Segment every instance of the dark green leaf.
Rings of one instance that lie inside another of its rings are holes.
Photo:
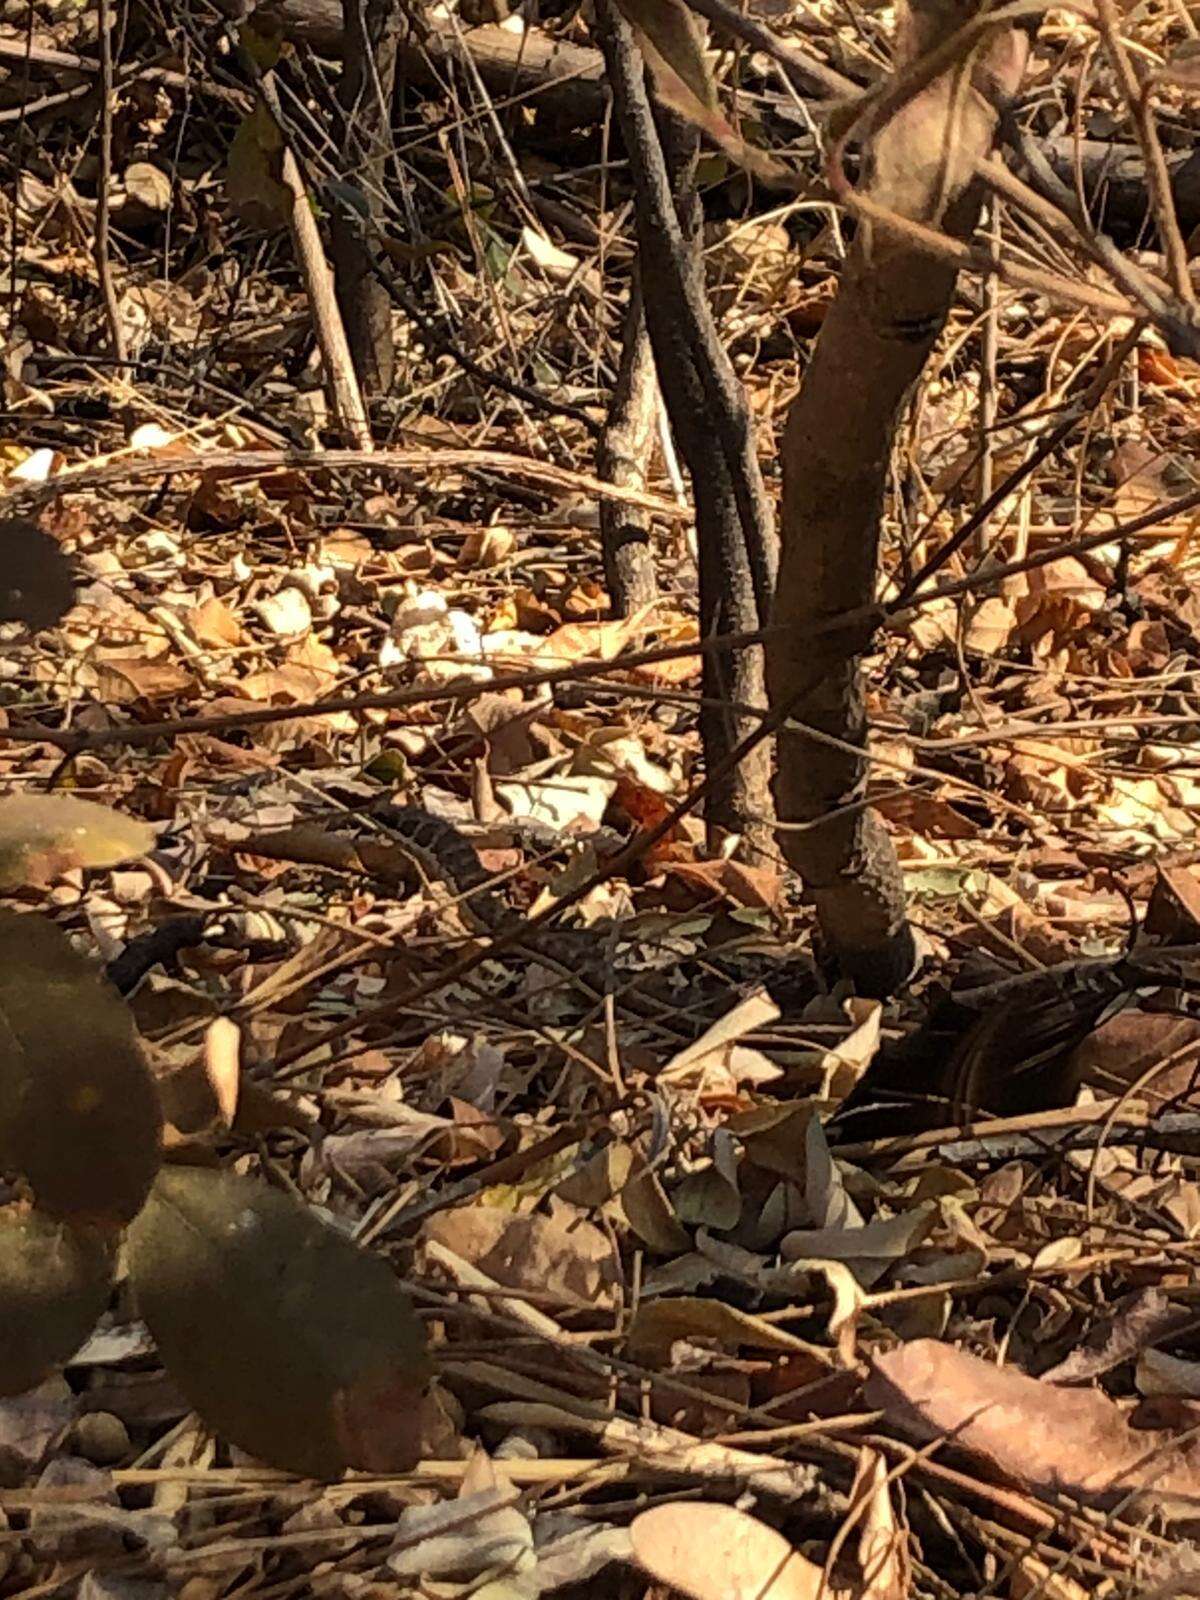
[[[20,621],[33,630],[46,629],[57,623],[74,602],[75,590],[71,563],[56,542],[26,518],[0,519],[0,622]]]
[[[13,1396],[31,1387],[75,1353],[106,1306],[111,1286],[111,1262],[108,1250],[98,1236],[78,1232],[40,1214],[7,1206],[0,1210],[0,1396]]]
[[[180,1167],[164,1169],[129,1235],[130,1268],[138,1300],[165,1364],[203,1419],[226,1438],[266,1462],[312,1477],[330,1478],[353,1466],[375,1471],[404,1471],[419,1457],[420,1398],[428,1373],[422,1330],[397,1279],[384,1261],[362,1250],[288,1196],[247,1177]]]
[[[37,915],[0,911],[0,1165],[22,1172],[33,1187],[39,1207],[53,1215],[110,1228],[127,1223],[144,1202],[160,1160],[161,1116],[156,1090],[139,1050],[129,1011],[53,923]]]

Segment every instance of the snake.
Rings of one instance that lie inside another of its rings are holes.
[[[409,860],[421,881],[444,883],[453,893],[464,920],[472,932],[491,937],[506,935],[523,920],[491,889],[491,877],[469,839],[454,824],[420,808],[381,803],[372,806],[368,815],[383,828],[390,839]]]

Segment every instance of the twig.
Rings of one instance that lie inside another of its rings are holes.
[[[114,81],[117,88],[133,80],[144,80],[162,83],[167,86],[201,93],[247,110],[253,102],[246,92],[167,68],[152,62],[132,63],[114,70]],[[101,73],[101,63],[86,56],[38,45],[26,46],[25,42],[0,36],[0,60],[26,60],[31,64],[93,76]],[[85,84],[25,105],[23,109],[27,114],[51,104],[69,100],[81,92],[88,92],[90,85]],[[20,114],[22,107],[7,108],[2,115],[5,121]]]
[[[940,570],[962,549],[998,508],[1068,436],[1082,418],[1088,415],[1098,406],[1140,337],[1142,329],[1139,323],[1127,335],[1084,392],[1053,429],[1036,444],[1023,462],[992,491],[958,529],[905,583],[896,601],[900,607],[909,603],[929,579]]]
[[[1096,0],[1098,23],[1118,82],[1132,118],[1148,175],[1151,201],[1159,237],[1166,257],[1169,277],[1175,295],[1187,305],[1195,305],[1196,297],[1189,270],[1186,247],[1178,224],[1166,162],[1155,124],[1151,103],[1152,83],[1140,84],[1120,31],[1120,17],[1113,0]]]
[[[357,449],[368,454],[374,450],[371,430],[334,289],[333,275],[327,260],[304,180],[286,133],[286,125],[270,74],[260,72],[255,62],[244,52],[263,102],[279,128],[283,142],[281,180],[292,196],[289,219],[299,267],[304,281],[335,417],[342,432]]]
[[[281,706],[255,706],[248,702],[244,710],[207,717],[174,719],[122,727],[72,731],[25,724],[0,729],[0,747],[6,741],[47,743],[73,755],[115,744],[135,746],[185,734],[217,732],[269,725],[280,720],[370,710],[402,709],[420,705],[463,703],[486,693],[535,688],[609,675],[621,668],[645,667],[704,653],[737,650],[762,644],[767,630],[756,630],[744,634],[717,636],[622,656],[615,661],[589,661],[548,667],[540,671],[500,674],[482,681],[474,677],[442,685],[363,694]],[[882,619],[882,610],[874,608],[861,618],[833,617],[813,626],[812,634],[840,630],[859,621],[868,631]]]
[[[114,281],[110,253],[110,199],[113,175],[112,160],[113,120],[115,91],[112,43],[112,19],[108,0],[97,0],[97,18],[100,58],[100,154],[93,248],[96,267],[104,303],[111,350],[119,365],[113,370],[116,382],[128,385],[127,348]]]
[[[159,458],[129,457],[69,470],[43,483],[13,486],[0,499],[0,514],[46,504],[66,495],[124,482],[169,478],[191,473],[258,473],[276,470],[336,470],[362,468],[391,472],[419,471],[426,476],[447,468],[507,476],[525,481],[546,494],[579,494],[610,498],[641,507],[673,521],[690,521],[691,509],[664,497],[611,484],[596,476],[512,452],[456,447],[447,449],[412,448],[371,451],[348,449],[219,450]]]
[[[793,88],[804,97],[815,89],[829,98],[841,100],[856,99],[862,94],[861,86],[821,61],[785,42],[751,15],[736,9],[725,0],[685,0],[688,8],[711,22],[720,30],[763,52],[780,65]]]
[[[594,437],[600,433],[600,424],[583,408],[564,400],[554,400],[541,392],[493,368],[484,367],[451,339],[401,285],[396,275],[381,260],[374,241],[363,237],[369,253],[369,265],[376,278],[392,299],[416,325],[434,350],[450,356],[467,375],[546,414],[567,416],[579,423]]]
[[[312,1039],[301,1041],[276,1059],[275,1078],[285,1069],[313,1070],[303,1065],[311,1055],[361,1029],[392,1021],[406,1009],[466,977],[486,961],[529,940],[529,936],[558,919],[562,912],[583,900],[591,891],[634,867],[656,843],[666,837],[764,741],[774,734],[809,688],[804,683],[795,695],[783,700],[679,801],[653,826],[638,833],[629,844],[536,913],[491,937],[438,973],[367,1010],[332,1025]]]

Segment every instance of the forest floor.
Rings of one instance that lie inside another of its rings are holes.
[[[779,857],[721,858],[687,815],[632,867],[610,863],[699,782],[696,567],[688,489],[660,443],[646,489],[660,601],[614,620],[601,565],[595,435],[613,386],[634,249],[624,165],[604,126],[543,121],[451,62],[442,88],[405,91],[396,133],[405,293],[440,334],[397,309],[398,377],[374,415],[375,454],[337,453],[290,238],[239,220],[225,174],[244,103],[218,11],[122,13],[112,140],[98,133],[96,11],[13,0],[0,34],[6,355],[0,515],[33,516],[76,568],[74,606],[46,630],[0,625],[0,790],[90,798],[153,827],[151,851],[109,868],[0,828],[0,856],[24,863],[8,905],[45,914],[116,976],[131,942],[191,918],[192,934],[123,988],[161,1086],[173,1155],[268,1178],[395,1265],[424,1321],[438,1371],[415,1469],[318,1483],[264,1466],[203,1426],[160,1363],[124,1285],[65,1373],[0,1407],[0,1594],[17,1596],[570,1595],[816,1596],[821,1585],[874,1600],[1194,1593],[1200,1333],[1197,1298],[1200,1013],[1188,994],[1189,947],[1199,943],[1200,513],[1171,506],[1194,488],[1200,367],[1147,334],[1064,444],[1012,489],[947,574],[964,592],[910,607],[868,659],[872,799],[900,852],[923,960],[911,990],[885,1007],[830,986],[813,957],[811,917]],[[964,275],[955,312],[903,427],[888,510],[884,596],[893,595],[1087,388],[1129,327]],[[778,434],[836,284],[844,240],[825,203],[770,195],[706,155],[707,269],[722,334],[749,396],[772,494]],[[912,1036],[949,1056],[962,1040],[918,1032],[947,988],[988,1019],[972,1036],[972,1070],[1057,1073],[1063,1107],[942,1134],[822,1125],[869,1068]],[[1130,139],[1084,19],[1053,12],[1027,84],[1027,120],[1043,140]],[[825,0],[765,19],[852,77],[887,63],[889,12]],[[326,139],[336,68],[302,44],[275,68],[315,183],[338,174]],[[790,159],[817,167],[811,136],[757,57],[722,58],[745,118],[791,129]],[[1113,1014],[1090,1000],[1141,928],[1182,950]],[[94,248],[98,186],[110,170],[109,286],[128,349],[116,357]],[[1067,1016],[1044,1059],[1026,1047],[1049,972]],[[1140,7],[1128,25],[1150,57],[1195,25]],[[1090,538],[1094,546],[985,586],[979,562],[1033,558]],[[1064,265],[1057,247],[1002,213],[1004,248]],[[1169,153],[1191,149],[1195,107],[1181,94],[1162,113]],[[465,373],[451,347],[542,397],[535,405]],[[369,812],[380,795],[406,810],[397,829]],[[584,22],[545,24],[586,49]]]

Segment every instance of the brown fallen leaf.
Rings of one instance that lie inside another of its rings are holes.
[[[862,1585],[857,1600],[905,1600],[911,1588],[911,1564],[909,1559],[907,1530],[897,1517],[889,1486],[887,1463],[877,1451],[863,1447],[851,1496],[856,1501],[866,1499],[866,1509],[859,1531],[858,1558],[862,1573]]]
[[[1200,872],[1193,866],[1163,866],[1158,868],[1143,924],[1143,931],[1146,936],[1166,944],[1189,944],[1200,940]]]
[[[1140,1083],[1135,1100],[1156,1108],[1187,1094],[1195,1077],[1200,1048],[1200,1019],[1168,1013],[1128,1009],[1111,1016],[1079,1043],[1066,1070],[1102,1096],[1121,1096]]]
[[[635,1517],[630,1529],[634,1558],[650,1575],[695,1600],[815,1600],[822,1594],[829,1600],[846,1600],[849,1591],[824,1584],[823,1569],[793,1549],[785,1537],[768,1525],[731,1506],[718,1503],[689,1502],[660,1505]]]
[[[941,1437],[1004,1477],[1041,1494],[1067,1494],[1092,1505],[1110,1505],[1141,1490],[1159,1511],[1194,1516],[1200,1509],[1200,1441],[1163,1430],[1139,1429],[1117,1403],[1100,1391],[1061,1388],[993,1364],[947,1344],[925,1338],[876,1355],[863,1395],[868,1406],[882,1409],[889,1424],[925,1443]]]
[[[620,1275],[614,1247],[607,1235],[563,1204],[551,1216],[515,1214],[493,1206],[465,1206],[428,1218],[422,1229],[422,1238],[438,1242],[507,1288],[535,1289],[574,1305],[607,1306],[615,1305],[615,1289]]]

